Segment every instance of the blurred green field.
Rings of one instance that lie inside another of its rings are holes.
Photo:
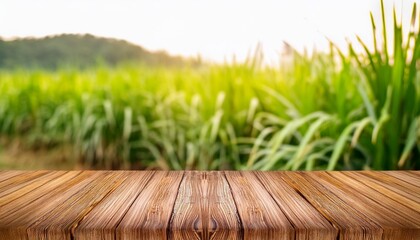
[[[129,169],[250,169],[254,170],[383,169],[420,169],[420,64],[419,12],[413,6],[413,19],[408,36],[403,34],[402,27],[394,20],[393,40],[387,39],[387,33],[376,33],[376,24],[372,18],[373,31],[377,39],[374,49],[365,48],[365,53],[356,53],[350,44],[348,53],[343,53],[332,45],[330,53],[314,53],[310,55],[290,53],[290,60],[277,67],[264,67],[259,51],[245,63],[175,68],[153,67],[135,64],[126,64],[115,68],[99,67],[84,70],[64,69],[55,71],[37,70],[0,70],[0,131],[3,151],[15,143],[28,151],[54,151],[65,148],[59,155],[84,168]],[[0,168],[11,168],[10,164],[0,164]],[[365,46],[362,40],[355,45]],[[32,161],[44,161],[35,157]]]

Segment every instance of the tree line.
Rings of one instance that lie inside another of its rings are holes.
[[[95,66],[99,64],[110,66],[114,66],[122,63],[131,62],[138,62],[151,65],[180,66],[187,64],[196,65],[200,62],[198,59],[186,59],[179,56],[172,56],[163,51],[155,52],[151,52],[141,47],[123,40],[108,38],[97,37],[89,34],[82,35],[72,34],[63,34],[61,35],[49,36],[42,38],[23,38],[7,41],[0,38],[0,69],[31,68],[56,69],[60,67],[70,67],[85,68]]]

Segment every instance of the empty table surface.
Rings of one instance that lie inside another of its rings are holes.
[[[420,239],[420,171],[407,171],[285,172],[208,171],[0,171],[0,239],[272,239]]]

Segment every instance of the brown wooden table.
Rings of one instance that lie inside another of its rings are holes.
[[[176,172],[154,171],[0,171],[0,239],[187,239],[420,239],[420,171],[360,172],[218,172],[180,171]]]

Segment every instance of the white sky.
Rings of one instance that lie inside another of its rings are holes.
[[[245,58],[250,49],[254,49],[258,43],[262,44],[267,59],[275,61],[283,46],[282,42],[286,41],[299,50],[315,47],[322,50],[328,47],[326,36],[342,47],[346,47],[346,38],[353,41],[356,33],[367,41],[371,41],[371,29],[369,11],[373,11],[375,16],[379,17],[380,10],[379,0],[148,0],[38,0],[0,0],[0,36],[9,39],[14,37],[41,36],[64,33],[89,33],[100,36],[124,39],[142,46],[150,50],[165,50],[170,53],[191,56],[199,54],[205,59],[217,61],[231,60],[234,54],[240,60]],[[393,4],[396,4],[399,14],[403,13],[406,19],[410,19],[412,3],[420,0],[385,0],[386,9],[390,15]]]

